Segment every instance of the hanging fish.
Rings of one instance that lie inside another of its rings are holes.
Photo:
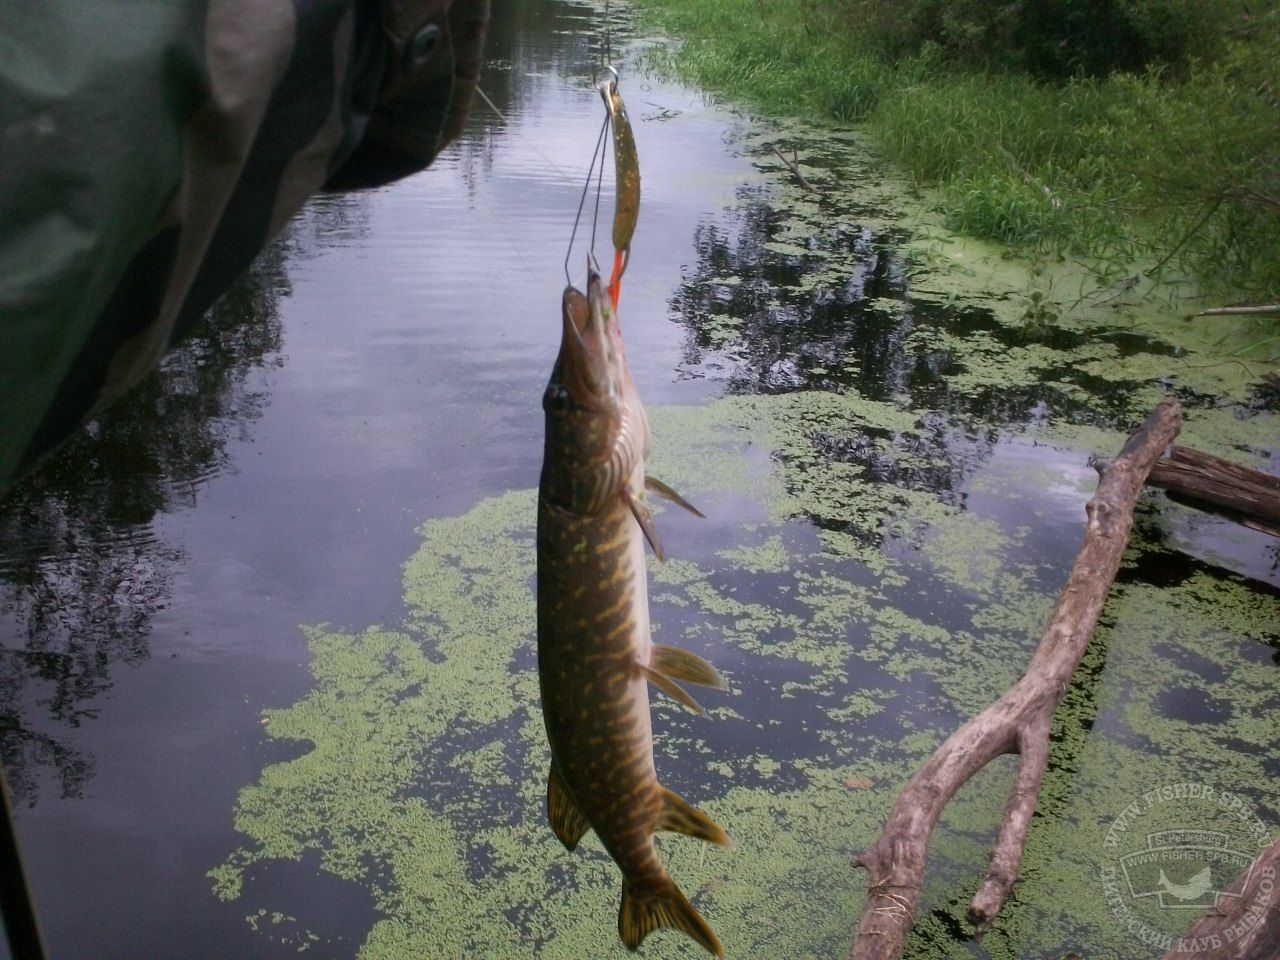
[[[591,270],[586,296],[570,285],[562,297],[562,345],[544,396],[546,439],[539,493],[537,540],[538,669],[545,723],[552,757],[547,796],[549,823],[569,850],[592,828],[624,875],[618,929],[624,945],[633,950],[656,928],[679,928],[719,958],[724,953],[714,933],[669,876],[655,850],[654,835],[659,829],[680,832],[724,847],[731,841],[716,823],[659,783],[655,772],[647,684],[651,684],[694,711],[704,712],[677,681],[728,689],[720,673],[693,654],[651,642],[644,541],[662,558],[662,548],[644,497],[646,490],[702,515],[667,486],[644,475],[644,461],[650,442],[649,424],[627,366],[620,329],[600,275]]]

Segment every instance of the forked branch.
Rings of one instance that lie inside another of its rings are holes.
[[[901,957],[921,892],[928,843],[941,812],[958,789],[990,761],[1008,752],[1020,752],[1020,766],[985,878],[968,912],[978,936],[989,929],[1017,878],[1026,837],[1046,769],[1051,718],[1065,694],[1084,653],[1129,540],[1135,502],[1153,465],[1179,432],[1181,420],[1178,402],[1168,397],[1152,413],[1106,469],[1086,510],[1088,519],[1084,541],[1066,585],[1026,672],[1003,696],[946,740],[905,786],[879,839],[853,862],[868,870],[870,885],[855,940],[845,960],[896,960]]]
[[[771,146],[772,150],[784,164],[796,179],[802,188],[813,193],[818,193],[817,189],[805,178],[798,165],[798,156],[794,159],[789,159],[775,146]]]

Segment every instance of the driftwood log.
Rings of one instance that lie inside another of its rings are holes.
[[[1087,505],[1086,536],[1066,585],[1026,672],[1003,696],[946,740],[904,787],[878,840],[853,861],[868,871],[870,884],[855,940],[845,960],[896,960],[901,957],[921,892],[928,841],[942,811],[956,791],[991,760],[1010,752],[1020,753],[1020,764],[985,878],[970,907],[969,916],[979,937],[989,929],[1017,878],[1027,833],[1046,769],[1051,716],[1065,694],[1084,653],[1129,540],[1135,503],[1153,464],[1177,435],[1181,425],[1180,406],[1171,397],[1160,403],[1101,476],[1095,495]]]
[[[1210,909],[1167,953],[1164,960],[1275,960],[1280,954],[1280,851],[1279,838],[1244,870],[1220,900],[1218,906]]]
[[[1280,537],[1280,478],[1192,449],[1176,445],[1170,448],[1169,457],[1160,460],[1153,466],[1147,484],[1167,490],[1171,499],[1192,507],[1225,516],[1243,525]],[[1106,464],[1099,464],[1100,471]]]

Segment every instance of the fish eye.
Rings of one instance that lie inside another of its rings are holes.
[[[543,399],[543,407],[546,412],[554,414],[560,414],[568,411],[572,404],[572,399],[567,389],[559,383],[554,383],[548,386]]]

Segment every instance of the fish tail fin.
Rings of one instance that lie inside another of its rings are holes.
[[[732,841],[721,827],[706,814],[687,803],[684,799],[674,792],[665,788],[661,788],[663,806],[659,823],[659,829],[685,834],[724,847],[732,846]]]
[[[665,889],[653,894],[638,893],[629,882],[624,880],[619,918],[619,935],[629,950],[636,951],[647,935],[657,929],[667,927],[676,929],[686,934],[718,958],[723,958],[723,948],[711,928],[674,883],[668,880]]]

